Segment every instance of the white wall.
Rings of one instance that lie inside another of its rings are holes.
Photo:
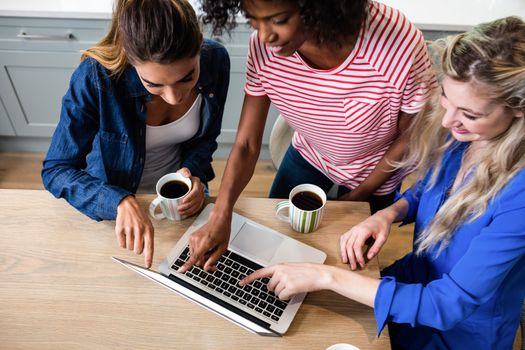
[[[525,0],[377,0],[400,10],[415,24],[421,29],[434,30],[455,30],[460,31],[467,30],[479,23],[490,21],[495,19],[512,15],[525,19]]]

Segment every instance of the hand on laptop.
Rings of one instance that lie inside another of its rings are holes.
[[[186,263],[178,269],[178,272],[184,273],[194,265],[201,266],[204,270],[209,271],[215,268],[216,263],[228,247],[231,228],[231,216],[224,218],[218,218],[212,213],[209,218],[208,222],[199,229],[193,233],[189,240],[190,257]]]
[[[135,254],[141,254],[144,250],[145,267],[150,268],[152,264],[154,237],[154,228],[149,218],[139,205],[134,196],[126,196],[119,204],[117,208],[117,213],[115,231],[120,248],[126,248],[129,250],[133,250]]]
[[[274,292],[277,297],[282,300],[289,300],[295,295],[303,293],[325,289],[331,289],[332,273],[334,268],[326,265],[306,263],[284,263],[263,268],[254,272],[243,279],[239,284],[241,287],[258,279],[268,277],[270,280],[267,285],[268,290]]]

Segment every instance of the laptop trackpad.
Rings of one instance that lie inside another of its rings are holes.
[[[269,264],[277,250],[283,239],[283,238],[266,229],[259,227],[248,222],[245,222],[232,240],[230,244],[236,250],[250,257],[250,256],[267,265]]]

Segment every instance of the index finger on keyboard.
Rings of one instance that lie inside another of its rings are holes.
[[[264,268],[255,271],[251,274],[247,276],[239,282],[239,285],[242,286],[246,285],[252,282],[257,279],[267,277],[271,277],[274,272],[274,268],[275,267],[272,266]]]
[[[189,244],[190,256],[186,263],[180,267],[177,271],[183,273],[185,272],[193,266],[204,260],[206,260],[204,256],[207,251],[206,247],[201,240],[201,242],[194,239],[193,235],[190,239]]]
[[[177,270],[177,272],[184,273],[194,265],[195,265],[198,259],[198,256],[196,255],[191,255],[187,261]]]
[[[219,246],[212,252],[206,260],[205,264],[204,264],[203,268],[205,271],[209,271],[211,269],[215,266],[216,266],[218,260],[219,260],[226,249],[226,247]]]

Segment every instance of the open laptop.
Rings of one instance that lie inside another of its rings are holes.
[[[127,267],[240,326],[259,335],[270,336],[281,336],[286,332],[304,299],[306,294],[297,295],[288,301],[282,301],[266,288],[268,278],[257,280],[240,289],[238,282],[253,271],[266,266],[284,262],[300,262],[323,263],[327,257],[325,253],[253,221],[241,215],[234,213],[232,218],[231,233],[228,251],[224,253],[217,265],[217,271],[209,273],[196,266],[183,274],[176,271],[189,257],[188,240],[193,232],[206,223],[214,204],[208,204],[195,220],[161,264],[158,273],[114,257],[114,259]]]

